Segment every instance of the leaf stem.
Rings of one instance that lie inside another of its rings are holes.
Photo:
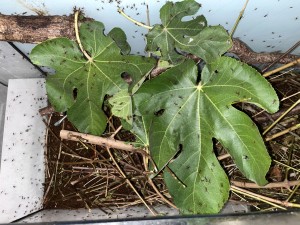
[[[154,27],[146,25],[145,24],[135,20],[130,17],[126,14],[125,14],[123,10],[119,8],[118,11],[120,14],[130,21],[139,26],[143,27],[147,29],[151,29]]]
[[[78,21],[79,11],[77,11],[75,12],[74,21],[75,33],[77,42],[80,48],[80,49],[84,55],[88,60],[89,62],[93,62],[93,60],[87,53],[84,49],[81,42],[79,35],[78,25]]]
[[[243,15],[249,1],[250,0],[246,0],[246,1],[242,9],[239,14],[238,18],[237,18],[233,27],[230,33],[230,34],[231,39],[233,35],[237,27],[237,26]]]

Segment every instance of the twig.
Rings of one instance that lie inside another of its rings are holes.
[[[283,117],[293,109],[296,105],[300,103],[300,99],[298,99],[298,101],[293,104],[289,109],[287,109],[285,113],[284,113],[275,121],[263,132],[263,136],[264,135],[278,123]],[[300,58],[299,61],[300,63]]]
[[[85,206],[88,210],[90,212],[91,212],[91,208],[88,203],[87,204],[86,198],[83,197],[81,192],[79,191],[75,194],[80,197],[80,199],[84,202]]]
[[[274,182],[272,182],[264,186],[260,186],[255,183],[245,182],[238,181],[232,180],[230,180],[230,183],[238,187],[245,188],[257,189],[264,188],[264,189],[269,188],[283,188],[281,187],[290,188],[291,186],[295,186],[300,184],[300,180],[292,181]]]
[[[174,158],[181,150],[182,149],[178,149],[168,161],[158,170],[159,171],[154,174],[150,175],[150,179],[152,179],[158,175],[161,171],[163,171]]]
[[[233,185],[231,185],[231,190],[242,194],[253,198],[267,203],[281,209],[286,210],[284,207],[290,207],[300,208],[300,205],[298,204],[288,202],[284,201],[277,200],[272,198],[257,194],[254,193],[244,189],[237,187]],[[283,207],[281,206],[285,206]]]
[[[129,179],[128,179],[126,175],[120,167],[111,151],[109,147],[106,147],[107,152],[109,153],[110,157],[114,163],[118,170],[121,176],[123,176],[124,179],[126,179],[126,181],[128,184],[137,195],[143,203],[149,210],[154,216],[158,214],[157,213],[152,207],[150,207],[144,199],[136,189]]]
[[[262,74],[263,73],[276,63],[280,61],[280,60],[288,55],[300,45],[300,41],[298,41],[298,42],[291,47],[291,48],[282,55],[280,56],[269,65],[262,70]]]
[[[89,177],[94,175],[95,172],[93,171],[94,172],[89,172],[87,175],[80,177],[79,178],[75,180],[70,182],[70,184],[74,186],[75,185],[79,182],[83,181],[85,179],[89,178]]]
[[[61,142],[64,147],[70,152],[74,155],[80,156],[78,154],[72,150],[69,146],[62,142],[62,141],[54,132],[44,119],[42,119],[42,121],[45,125],[46,126],[48,131],[50,131],[50,132],[55,138],[56,139]]]
[[[229,153],[227,153],[222,155],[221,155],[216,158],[220,161],[231,156]]]
[[[47,156],[48,156],[48,142],[49,132],[49,128],[46,129],[45,142],[45,151],[44,155]],[[49,157],[45,157],[45,176],[49,175],[47,176],[50,177],[49,163],[48,158]],[[47,125],[49,126],[50,123],[52,118],[52,114],[50,114],[48,120]]]
[[[300,91],[299,91],[295,93],[281,99],[281,101],[284,101],[290,99],[290,98],[295,96],[299,94],[300,94]]]
[[[300,58],[298,58],[298,59],[294,61],[280,67],[269,72],[263,74],[264,77],[267,77],[278,72],[290,67],[297,65],[299,62],[300,64]]]
[[[300,128],[300,123],[297,124],[291,127],[277,133],[270,136],[265,139],[267,141],[269,141],[276,138],[281,136],[285,134],[295,130],[299,128]]]
[[[271,114],[265,113],[265,115],[260,116],[256,116],[260,114],[261,113],[258,113],[255,115],[253,117],[256,122],[266,122],[270,120],[271,117],[274,120],[278,119],[287,109],[288,108],[284,108],[282,109],[281,109],[277,112],[275,114]],[[298,105],[294,107],[286,116],[291,116],[300,114],[300,105]],[[300,93],[299,91],[298,95]],[[265,112],[264,110],[263,112]],[[282,100],[281,101],[282,103]]]
[[[179,209],[171,202],[160,192],[154,183],[153,180],[148,177],[148,181],[149,183],[152,187],[159,197],[162,197],[160,198],[164,201],[170,206],[175,209]]]
[[[62,152],[62,146],[63,148],[62,143],[62,142],[61,140],[59,147],[59,149],[56,163],[55,167],[54,178],[53,195],[54,195],[55,191],[55,186],[57,177],[58,165],[59,165],[58,163],[60,160]],[[62,129],[64,129],[64,124],[65,126],[64,120],[62,124]]]
[[[292,192],[286,200],[286,201],[290,201],[290,200],[294,194],[295,194],[298,189],[300,185],[300,183],[298,183],[295,188],[294,188]]]
[[[162,200],[166,202],[167,204],[176,209],[178,209],[175,205],[166,198],[158,189],[150,176],[148,176],[148,181],[149,183],[157,194],[158,194],[158,196],[162,198]],[[148,166],[147,159],[144,159],[144,163],[145,171],[148,172]],[[154,167],[156,167],[156,165],[151,161],[152,162]]]
[[[46,198],[52,185],[53,180],[54,176],[54,171],[52,175],[50,174],[49,163],[50,163],[47,156],[48,156],[48,143],[49,128],[46,129],[45,146],[47,146],[45,149],[45,168],[45,177],[47,174],[49,179],[50,177],[50,180],[47,188],[45,192],[44,193],[43,200],[43,204],[44,206],[47,201]],[[47,124],[48,127],[50,123],[52,118],[52,114],[50,114]],[[41,115],[43,114],[40,112],[44,110],[39,110],[39,111]],[[44,119],[43,122],[45,122]]]
[[[139,153],[143,155],[148,155],[146,152],[138,148],[137,148],[130,144],[125,143],[125,142],[114,139],[110,137],[109,138],[105,138],[93,135],[85,134],[82,133],[65,130],[61,130],[60,133],[60,138],[74,141],[78,141],[80,140],[84,143],[88,143],[102,146],[107,147],[114,148],[126,151]]]
[[[230,191],[236,192],[255,199],[266,203],[281,209],[285,210],[287,209],[279,205],[278,202],[274,203],[273,201],[278,201],[271,198],[260,195],[254,193],[232,185],[230,189],[232,190]]]
[[[152,30],[152,27],[150,25],[150,19],[149,6],[148,1],[147,0],[146,7],[146,12],[147,22],[147,26],[151,27]]]
[[[300,90],[299,92],[295,93],[281,99],[280,102],[286,101],[287,100],[299,94],[300,94]],[[261,110],[261,111],[252,116],[252,118],[256,117],[262,113],[266,111],[265,110]],[[280,114],[281,115],[283,112],[280,113]],[[276,112],[275,114],[277,114]]]
[[[74,21],[75,33],[77,42],[80,48],[80,49],[84,55],[88,60],[89,62],[93,62],[93,60],[87,53],[84,49],[81,42],[79,35],[78,26],[78,21],[79,11],[77,11],[75,12]]]
[[[151,29],[153,28],[152,26],[148,26],[143,23],[140,22],[133,19],[126,14],[125,14],[123,10],[119,8],[118,11],[120,14],[130,21],[139,26],[143,27],[147,29]]]
[[[279,164],[290,169],[300,173],[300,170],[290,166],[286,164],[279,162],[281,161],[273,160],[275,162],[278,164]]]
[[[92,163],[94,161],[88,158],[83,157],[81,156],[68,153],[67,153],[63,151],[62,150],[61,154],[66,155],[67,155],[73,158],[77,158],[89,161]]]
[[[246,0],[246,1],[242,9],[239,14],[238,18],[237,18],[235,23],[230,33],[230,37],[232,37],[237,27],[237,26],[243,15],[249,1],[250,0]]]
[[[118,135],[118,132],[122,129],[122,125],[118,127],[115,131],[110,137],[110,138],[114,138],[117,133]]]

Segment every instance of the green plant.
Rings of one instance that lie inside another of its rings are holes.
[[[159,58],[158,62],[154,57],[150,58],[129,55],[130,50],[124,32],[117,27],[104,36],[104,25],[99,22],[89,22],[81,24],[79,44],[66,38],[51,39],[36,46],[30,56],[32,61],[38,65],[48,66],[56,70],[56,75],[47,77],[47,91],[50,102],[59,111],[67,111],[69,120],[82,132],[100,135],[105,131],[107,118],[102,109],[106,96],[109,100],[112,113],[122,119],[124,126],[134,133],[142,146],[148,147],[159,171],[164,173],[165,181],[176,204],[184,214],[217,213],[227,200],[230,186],[227,176],[220,165],[213,151],[213,138],[217,139],[229,151],[237,166],[246,177],[260,185],[267,184],[265,177],[271,161],[257,127],[247,115],[233,107],[232,104],[239,102],[250,102],[270,112],[274,112],[278,110],[279,101],[273,88],[255,69],[232,58],[223,56],[231,46],[231,38],[222,26],[208,26],[203,16],[183,22],[182,17],[194,15],[201,6],[193,0],[174,3],[168,2],[160,9],[161,24],[154,26],[147,35],[147,51]],[[167,70],[155,78],[145,81],[155,66],[162,67]],[[195,55],[206,62],[201,72],[195,62],[188,58],[187,54]],[[125,72],[131,76],[127,84],[122,77]],[[74,89],[78,95],[74,99]]]

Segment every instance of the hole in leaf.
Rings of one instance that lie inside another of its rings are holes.
[[[77,88],[74,88],[73,91],[73,96],[74,100],[76,100],[78,92]]]
[[[155,112],[154,113],[155,116],[159,117],[163,115],[165,111],[165,109],[161,109]]]
[[[173,160],[175,160],[181,153],[183,149],[183,145],[181,144],[178,145],[178,150],[176,154],[174,155]]]
[[[128,84],[131,84],[132,83],[132,79],[131,75],[126,72],[124,72],[121,74],[121,78]]]
[[[215,70],[214,73],[217,74],[220,72],[217,70]]]

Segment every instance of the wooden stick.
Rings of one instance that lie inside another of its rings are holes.
[[[295,207],[300,208],[300,205],[298,204],[293,203],[284,201],[277,200],[272,198],[257,194],[254,193],[244,189],[237,187],[233,185],[231,185],[231,191],[237,192],[241,194],[247,195],[248,196],[265,202],[274,206],[285,210],[286,209],[280,206],[289,207]]]
[[[263,136],[264,135],[276,125],[281,119],[293,109],[296,105],[300,103],[300,98],[298,101],[294,103],[290,108],[289,106],[289,110],[288,108],[285,113],[284,113],[275,121],[263,132]]]
[[[65,130],[61,130],[60,135],[61,138],[63,139],[75,141],[81,141],[84,143],[88,143],[102,146],[112,148],[114,148],[126,151],[133,152],[137,152],[148,156],[148,154],[144,151],[140,149],[135,147],[131,144],[126,143],[122,141],[120,141],[110,137],[106,138],[101,137],[93,135],[85,134],[77,132]]]
[[[273,74],[281,71],[285,69],[296,65],[300,63],[300,58],[298,58],[298,59],[294,61],[280,67],[264,74],[262,75],[265,77],[267,77]]]
[[[26,43],[38,43],[46,40],[51,38],[62,37],[68,37],[75,40],[75,35],[73,15],[67,16],[18,16],[4,15],[0,14],[0,40],[5,41],[14,41]],[[88,18],[84,18],[83,21],[89,21],[93,19]]]
[[[236,192],[255,199],[266,203],[271,205],[277,208],[279,208],[285,210],[287,209],[283,207],[282,207],[280,203],[282,203],[281,201],[277,200],[267,197],[266,197],[262,195],[256,194],[247,190],[237,187],[233,185],[232,185],[230,189],[231,191]]]
[[[255,183],[245,182],[238,181],[232,180],[230,180],[230,183],[235,186],[243,188],[249,188],[253,189],[264,188],[264,189],[269,188],[283,188],[281,187],[290,188],[291,186],[295,186],[300,184],[300,180],[292,181],[274,182],[268,183],[268,184],[264,186],[260,186]]]
[[[66,37],[75,41],[75,27],[73,15],[67,16],[26,16],[6,15],[2,15],[0,12],[0,41],[12,41],[24,43],[39,43],[48,39],[60,37]],[[240,59],[240,60],[250,64],[261,63],[271,63],[283,55],[282,53],[256,53],[248,46],[240,40],[233,38],[233,46],[228,52],[236,54]],[[284,64],[289,63],[299,58],[300,57],[296,55],[289,54],[279,60],[278,63]],[[94,20],[91,18],[82,18],[79,22],[92,21]],[[151,26],[146,26],[147,30],[151,28]]]
[[[230,37],[232,38],[235,31],[238,25],[238,24],[242,17],[249,1],[250,0],[246,0],[246,2],[245,2],[243,7],[239,14],[238,18],[237,18],[235,23],[230,33]]]
[[[281,136],[285,134],[295,130],[299,128],[300,128],[300,123],[297,124],[284,130],[274,134],[270,136],[265,139],[267,141],[269,141],[276,138]]]
[[[158,214],[155,209],[150,206],[141,195],[137,190],[130,180],[128,179],[126,175],[117,162],[109,147],[106,147],[107,152],[109,153],[110,157],[114,163],[118,170],[121,176],[126,179],[127,184],[128,184],[140,199],[143,203],[155,217]]]

